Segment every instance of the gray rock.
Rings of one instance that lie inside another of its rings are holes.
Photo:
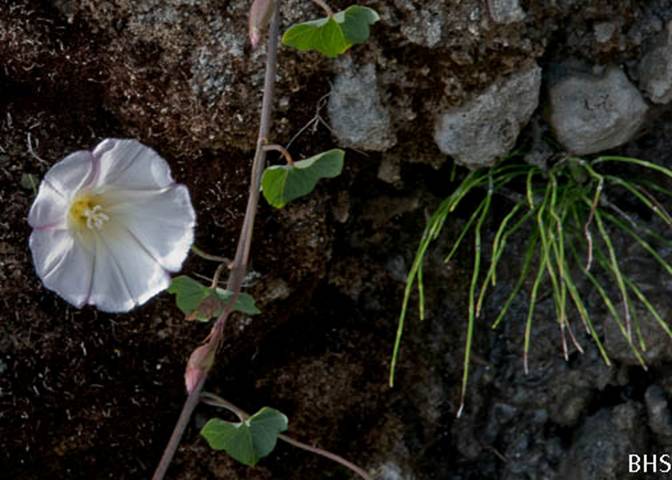
[[[626,403],[617,406],[610,410],[604,409],[589,417],[577,433],[569,454],[565,458],[558,478],[578,480],[620,480],[626,478],[628,473],[627,457],[629,453],[645,451],[646,443],[646,433],[643,428],[640,412],[642,406],[632,403]]]
[[[610,41],[613,37],[618,27],[617,23],[613,21],[606,21],[594,24],[594,32],[595,38],[598,43],[606,43]]]
[[[413,0],[394,0],[394,4],[400,11],[406,13],[399,25],[399,29],[403,35],[408,41],[425,47],[434,48],[441,42],[444,31],[447,26],[446,16],[445,18],[446,8],[444,0],[438,0],[418,2]]]
[[[412,475],[408,475],[402,471],[401,467],[393,463],[386,463],[379,468],[377,473],[375,477],[378,480],[411,480],[414,478]]]
[[[659,437],[659,441],[668,445],[672,442],[672,417],[664,390],[659,385],[652,385],[647,388],[645,395],[645,399],[647,410],[649,428]]]
[[[435,127],[435,141],[443,153],[452,155],[459,164],[474,169],[493,165],[513,148],[521,129],[528,121],[538,105],[541,82],[541,69],[535,62],[528,67],[495,83],[474,99],[459,107],[450,110],[440,115]]]
[[[549,122],[558,141],[571,153],[579,155],[591,154],[619,146],[629,141],[637,132],[644,121],[648,107],[638,90],[632,85],[622,70],[617,67],[611,67],[601,76],[578,72],[573,72],[553,81],[549,91],[550,101],[550,111]]]
[[[652,102],[662,104],[669,103],[672,99],[672,21],[669,21],[665,30],[658,38],[653,47],[644,55],[639,66],[640,87]]]
[[[384,182],[395,185],[399,185],[401,181],[401,166],[399,158],[395,156],[384,155],[379,166],[377,177]]]
[[[522,21],[525,19],[526,15],[520,4],[520,0],[488,0],[488,5],[491,17],[497,23],[504,24],[508,24]]]
[[[342,64],[342,71],[337,76],[334,82],[329,99],[328,110],[331,127],[342,146],[372,151],[384,151],[394,146],[397,140],[391,125],[389,112],[382,103],[378,89],[375,66],[370,63],[356,70],[349,59]]]

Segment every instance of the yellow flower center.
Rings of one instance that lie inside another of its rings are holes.
[[[76,198],[72,203],[69,210],[70,221],[80,229],[87,228],[90,230],[95,230],[100,231],[106,223],[110,220],[109,216],[105,213],[102,204],[101,198],[97,196],[88,194],[84,194]]]

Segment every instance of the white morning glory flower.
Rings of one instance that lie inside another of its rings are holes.
[[[44,285],[77,307],[89,304],[108,312],[124,312],[144,303],[170,285],[169,272],[178,272],[192,245],[195,216],[187,187],[173,182],[168,163],[152,149],[134,140],[105,139],[92,151],[77,151],[54,165],[45,175],[29,214],[29,222],[33,229],[29,240],[36,270]]]

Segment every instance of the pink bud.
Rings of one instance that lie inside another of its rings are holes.
[[[257,47],[261,39],[261,37],[270,21],[274,6],[274,0],[254,0],[250,9],[249,16],[249,37],[253,48]]]
[[[185,383],[188,394],[191,394],[198,384],[207,374],[214,362],[214,353],[215,349],[208,344],[200,346],[193,351],[188,361],[185,373]]]

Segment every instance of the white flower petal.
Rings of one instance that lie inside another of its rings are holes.
[[[51,183],[43,181],[40,185],[37,196],[30,210],[28,218],[29,224],[35,229],[41,230],[45,229],[64,228],[66,227],[69,202],[67,198],[53,187]]]
[[[166,269],[172,272],[179,271],[190,250],[194,238],[195,213],[192,206],[188,190],[184,185],[176,185],[163,191],[147,192],[118,192],[108,195],[110,203],[107,210],[111,216],[125,227],[152,256],[158,262]]]
[[[52,166],[43,179],[43,183],[48,183],[65,198],[71,198],[80,190],[90,182],[96,174],[94,162],[94,158],[91,152],[82,150],[72,153]]]
[[[143,303],[170,285],[169,271],[178,271],[192,245],[195,215],[186,187],[174,184],[168,164],[156,152],[134,140],[107,139],[100,143],[93,152],[80,151],[70,155],[53,166],[45,176],[29,215],[29,222],[33,229],[30,244],[36,269],[44,285],[78,307],[87,303],[107,312],[124,312]]]
[[[86,303],[90,292],[93,268],[93,252],[89,251],[68,230],[48,230],[36,230],[31,234],[29,242],[33,257],[36,270],[44,285],[57,293],[69,302],[79,307]]]
[[[135,140],[106,139],[95,148],[93,154],[99,165],[99,172],[95,183],[97,188],[107,188],[111,187],[125,189],[159,189],[167,187],[174,183],[168,163],[152,149]]]
[[[170,283],[170,276],[137,241],[129,232],[119,225],[109,225],[104,231],[96,235],[96,246],[94,278],[88,303],[94,305],[101,310],[109,312],[124,312],[144,303],[152,297],[168,287]]]

